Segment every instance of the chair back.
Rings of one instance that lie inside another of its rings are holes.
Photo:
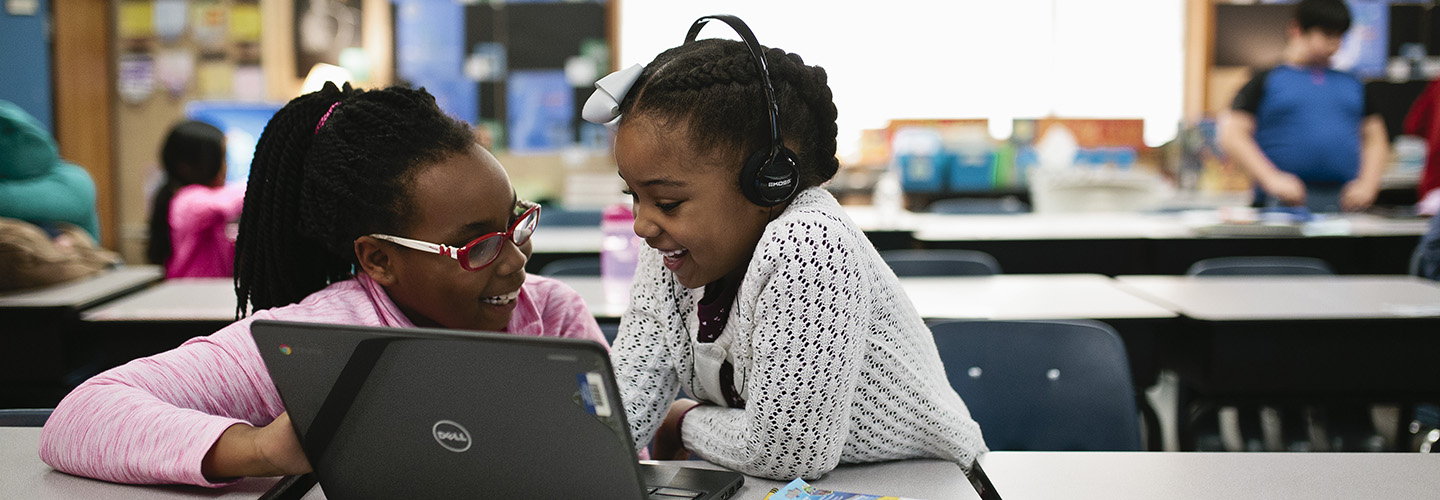
[[[931,327],[949,382],[965,402],[991,450],[1034,451],[1142,451],[1139,417],[1126,351],[1118,334],[1103,322],[1083,321],[951,321],[935,323]]]
[[[600,322],[599,325],[603,335],[608,343],[609,343],[612,347],[618,334],[619,324],[614,322]]]
[[[43,427],[54,409],[46,409],[0,409],[0,427]]]
[[[568,276],[601,276],[601,261],[598,257],[579,257],[556,260],[547,264],[540,270],[540,274],[547,277]]]
[[[1000,266],[994,257],[985,252],[969,250],[927,249],[923,250],[889,250],[880,252],[881,257],[891,268],[896,275],[902,277],[935,276],[987,276],[1001,273]]]
[[[1240,257],[1220,257],[1201,260],[1191,265],[1186,274],[1190,276],[1231,276],[1242,275],[1257,276],[1280,275],[1334,275],[1334,271],[1325,261],[1317,258],[1299,257],[1242,256]]]

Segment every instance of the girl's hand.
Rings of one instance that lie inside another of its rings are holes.
[[[233,425],[224,432],[202,461],[202,473],[213,480],[238,477],[296,475],[310,472],[311,468],[295,434],[288,413],[283,413],[268,425],[258,428],[242,424]]]
[[[684,448],[680,432],[680,419],[690,409],[700,404],[696,401],[689,399],[679,399],[672,402],[668,413],[654,438],[652,460],[687,460],[691,457],[689,451]]]

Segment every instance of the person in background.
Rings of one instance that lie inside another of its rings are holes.
[[[100,238],[95,185],[87,170],[60,159],[57,146],[52,136],[39,121],[11,102],[0,100],[0,216],[27,221],[41,227],[54,238],[66,231],[56,224],[71,224],[80,228],[95,242]]]
[[[244,184],[226,185],[225,138],[221,130],[209,124],[197,121],[185,121],[174,126],[169,132],[161,149],[161,162],[164,172],[164,182],[154,195],[149,224],[148,258],[152,263],[165,265],[167,278],[208,277],[229,277],[234,273],[234,240],[228,228],[238,219],[243,205],[245,188]]]
[[[1288,40],[1281,65],[1259,73],[1236,94],[1231,110],[1224,121],[1221,143],[1228,156],[1257,181],[1255,206],[1305,206],[1314,211],[1359,211],[1371,206],[1378,192],[1388,154],[1388,139],[1383,119],[1365,98],[1363,85],[1355,76],[1329,68],[1330,58],[1338,51],[1342,38],[1351,25],[1351,15],[1343,0],[1301,0],[1287,30]]]
[[[1417,187],[1418,202],[1416,208],[1417,213],[1424,215],[1437,215],[1440,211],[1440,80],[1431,81],[1412,105],[1404,121],[1404,133],[1423,137],[1427,145],[1427,154],[1425,167],[1422,171]]]
[[[209,336],[193,338],[177,348],[106,371],[77,387],[58,405],[41,433],[39,458],[59,471],[121,483],[180,483],[216,487],[242,476],[294,475],[310,471],[309,464],[248,329],[255,319],[398,327],[418,326],[585,339],[605,345],[603,334],[578,293],[555,280],[525,274],[530,239],[539,218],[539,208],[518,199],[501,164],[476,143],[468,126],[445,115],[426,91],[395,87],[365,92],[328,84],[322,90],[295,98],[273,116],[257,144],[237,240],[236,290],[239,313],[254,312]]]
[[[598,123],[618,122],[614,150],[619,172],[633,201],[634,232],[645,240],[612,358],[636,448],[653,439],[656,459],[697,456],[742,473],[774,479],[819,478],[840,464],[928,457],[953,461],[968,471],[986,448],[978,425],[947,380],[933,337],[891,270],[832,195],[821,186],[836,174],[837,111],[825,70],[783,50],[721,39],[704,39],[667,49],[642,69],[638,65],[602,79],[586,108],[586,119]],[[743,34],[739,19],[717,15]],[[698,400],[674,400],[680,388]]]
[[[1433,280],[1440,281],[1440,215],[1436,215],[1431,218],[1429,230],[1422,238],[1414,254],[1412,271],[1415,275]]]

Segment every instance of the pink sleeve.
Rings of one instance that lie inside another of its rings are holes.
[[[46,464],[68,473],[115,482],[140,484],[181,483],[213,487],[225,484],[208,481],[201,472],[201,461],[225,429],[238,422],[265,426],[283,411],[283,406],[249,334],[249,318],[230,325],[211,336],[191,339],[176,349],[128,363],[95,376],[75,389],[59,404],[41,433],[40,457]],[[264,310],[251,318],[268,316]]]
[[[558,280],[543,278],[543,286],[539,287],[544,293],[540,310],[541,319],[545,324],[545,332],[557,332],[555,336],[593,340],[609,349],[609,345],[593,315],[578,292]]]
[[[200,186],[188,186],[178,193],[172,202],[171,212],[169,218],[172,227],[207,227],[219,225],[238,219],[242,211],[245,192],[245,184],[229,184],[217,189]]]

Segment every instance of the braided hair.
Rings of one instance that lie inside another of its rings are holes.
[[[642,72],[620,106],[622,121],[638,116],[656,119],[685,131],[690,142],[702,154],[720,153],[735,158],[730,162],[738,172],[749,153],[770,147],[770,129],[762,78],[749,49],[743,42],[719,39],[705,39],[684,44],[661,53]],[[820,185],[832,178],[840,167],[836,156],[837,112],[825,70],[818,66],[807,66],[799,55],[772,48],[762,48],[779,108],[779,132],[786,145],[797,154],[801,189]]]
[[[186,186],[194,184],[209,185],[216,181],[224,165],[225,138],[221,130],[212,125],[197,121],[184,121],[172,127],[162,145],[160,157],[165,176],[164,181],[153,197],[149,223],[149,238],[146,256],[151,263],[165,265],[173,252],[169,220],[170,204],[177,191]]]
[[[322,90],[294,98],[271,118],[257,144],[240,221],[235,264],[236,316],[245,316],[248,305],[258,310],[292,304],[334,282],[350,278],[358,262],[352,243],[363,234],[403,232],[410,217],[410,187],[417,169],[469,151],[475,141],[468,125],[444,114],[428,92],[400,87],[364,91],[327,84]]]

